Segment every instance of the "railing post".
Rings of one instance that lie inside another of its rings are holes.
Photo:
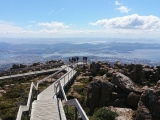
[[[29,113],[25,113],[27,114],[26,117],[27,115],[27,120],[29,120],[31,118],[29,117],[31,113],[30,111],[25,111]]]
[[[66,84],[65,81],[65,77],[67,76],[64,76],[64,85]]]
[[[68,80],[67,83],[69,81],[69,77],[70,71],[68,74]]]
[[[68,104],[67,106],[67,120],[69,115],[68,110]]]
[[[77,120],[77,109],[75,105],[75,120]]]

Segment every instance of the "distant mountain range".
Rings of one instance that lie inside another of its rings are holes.
[[[127,62],[134,63],[138,63],[156,65],[160,65],[160,58],[159,54],[160,50],[160,44],[158,43],[142,43],[137,42],[135,43],[118,41],[120,42],[113,41],[115,42],[112,42],[102,41],[98,42],[94,41],[89,43],[84,41],[80,42],[79,41],[75,42],[71,41],[63,41],[59,42],[55,42],[52,44],[44,43],[38,44],[38,42],[34,43],[12,44],[4,42],[0,42],[0,70],[2,67],[2,70],[6,66],[11,65],[14,63],[28,63],[26,64],[32,63],[38,61],[42,62],[47,60],[56,59],[68,59],[68,57],[77,56],[88,56],[91,60],[95,61],[99,60],[106,61],[114,61],[119,60],[123,62],[123,63]]]
[[[96,44],[86,43],[78,44],[65,42],[52,44],[11,44],[3,42],[1,42],[0,45],[0,52],[1,54],[6,53],[24,54],[52,54],[56,52],[66,53],[65,51],[83,52],[100,53],[113,52],[113,51],[117,53],[122,53],[120,52],[127,53],[138,49],[155,50],[160,50],[160,44],[152,43],[130,43],[122,42],[104,43],[100,43]]]

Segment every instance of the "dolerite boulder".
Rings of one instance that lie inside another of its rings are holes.
[[[101,81],[99,80],[95,80],[91,82],[90,81],[90,85],[88,89],[87,96],[86,106],[90,108],[90,112],[93,113],[95,108],[99,106],[99,103],[101,95]]]
[[[137,77],[137,73],[135,69],[133,69],[130,73],[129,75],[130,79],[136,82]]]
[[[112,100],[112,94],[111,94],[114,90],[114,85],[112,83],[108,82],[107,81],[103,82],[99,80],[92,80],[94,81],[90,82],[90,85],[88,89],[87,96],[86,106],[90,108],[91,113],[93,113],[95,108],[100,107],[106,106],[108,102],[111,102]]]
[[[118,60],[115,64],[114,63],[115,67],[122,68],[121,62],[119,61]]]
[[[137,112],[136,116],[136,120],[160,120],[160,88],[159,83],[160,81],[158,81],[157,85],[153,87],[149,88],[142,93],[141,96],[140,100],[138,104],[138,108],[136,114]]]
[[[128,96],[127,101],[131,106],[136,107],[137,107],[140,97],[141,96],[132,92],[130,92]]]
[[[141,93],[142,92],[140,88],[138,88],[132,80],[128,77],[118,72],[114,73],[113,74],[113,78],[111,82],[115,85],[119,87],[124,91],[127,93],[134,92]]]
[[[114,90],[115,89],[113,84],[109,82],[102,82],[101,92],[101,96],[99,106],[100,107],[106,106],[107,104],[108,103],[112,101],[112,94],[111,94]]]
[[[136,64],[135,67],[136,71],[138,72],[142,70],[143,66],[140,64]]]
[[[27,65],[19,64],[13,64],[12,68],[11,69],[25,68],[26,66]]]
[[[100,70],[101,65],[98,63],[92,62],[90,65],[90,69],[93,76],[96,76],[98,71]]]
[[[119,115],[114,119],[117,120],[133,120],[134,111],[132,109],[126,108],[122,108],[110,106],[109,109],[110,107],[111,111],[115,112]]]

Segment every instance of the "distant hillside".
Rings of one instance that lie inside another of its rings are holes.
[[[83,51],[92,52],[92,50],[95,51],[100,52],[109,51],[122,52],[126,53],[130,51],[133,51],[139,49],[153,49],[160,50],[160,44],[156,44],[140,43],[125,43],[119,42],[105,43],[93,44],[87,43],[77,44],[65,42],[52,44],[19,44],[15,45],[6,43],[5,42],[1,42],[0,45],[0,52],[7,52],[9,53],[11,51],[15,53],[32,54],[52,53],[62,51]]]

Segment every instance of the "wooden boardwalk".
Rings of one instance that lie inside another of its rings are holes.
[[[51,100],[37,100],[32,103],[32,111],[30,120],[66,120],[66,118],[63,108],[61,101],[62,100],[53,99],[49,99]]]
[[[89,120],[83,109],[76,98],[71,100],[67,100],[64,90],[65,85],[67,87],[69,86],[67,86],[71,81],[72,79],[76,74],[78,72],[73,69],[77,67],[77,65],[89,64],[87,63],[79,62],[77,63],[76,63],[64,65],[59,68],[57,68],[58,71],[46,77],[38,82],[36,86],[32,81],[31,85],[30,90],[28,97],[28,100],[27,105],[20,105],[19,108],[16,120],[21,120],[27,117],[28,118],[30,118],[30,120],[66,120],[66,118],[62,104],[61,100],[58,97],[57,99],[57,95],[61,92],[62,94],[61,98],[64,98],[64,104],[68,106],[75,106],[76,110],[77,110],[79,115],[81,116],[83,120]],[[40,93],[37,95],[36,93],[37,99],[32,102],[34,94],[36,94],[32,91],[35,90],[37,93],[38,91],[38,86],[43,82],[52,77],[56,74],[64,70],[67,72],[48,87]],[[77,112],[75,112],[75,116],[77,116]],[[27,111],[27,115],[26,113]]]
[[[55,68],[46,70],[38,71],[37,71],[25,73],[13,75],[6,76],[0,77],[0,80],[8,79],[13,78],[20,77],[24,76],[33,75],[44,73],[57,71],[61,69],[62,68]]]
[[[64,69],[68,72],[65,74],[55,82],[52,84],[38,95],[37,98],[37,100],[33,101],[32,105],[31,114],[30,120],[66,120],[66,118],[61,101],[61,100],[58,99],[55,94],[59,92],[60,88],[59,82],[61,82],[62,87],[63,87],[69,83],[72,78],[76,73],[76,71],[69,67],[67,67]],[[65,67],[64,65],[63,67]]]

